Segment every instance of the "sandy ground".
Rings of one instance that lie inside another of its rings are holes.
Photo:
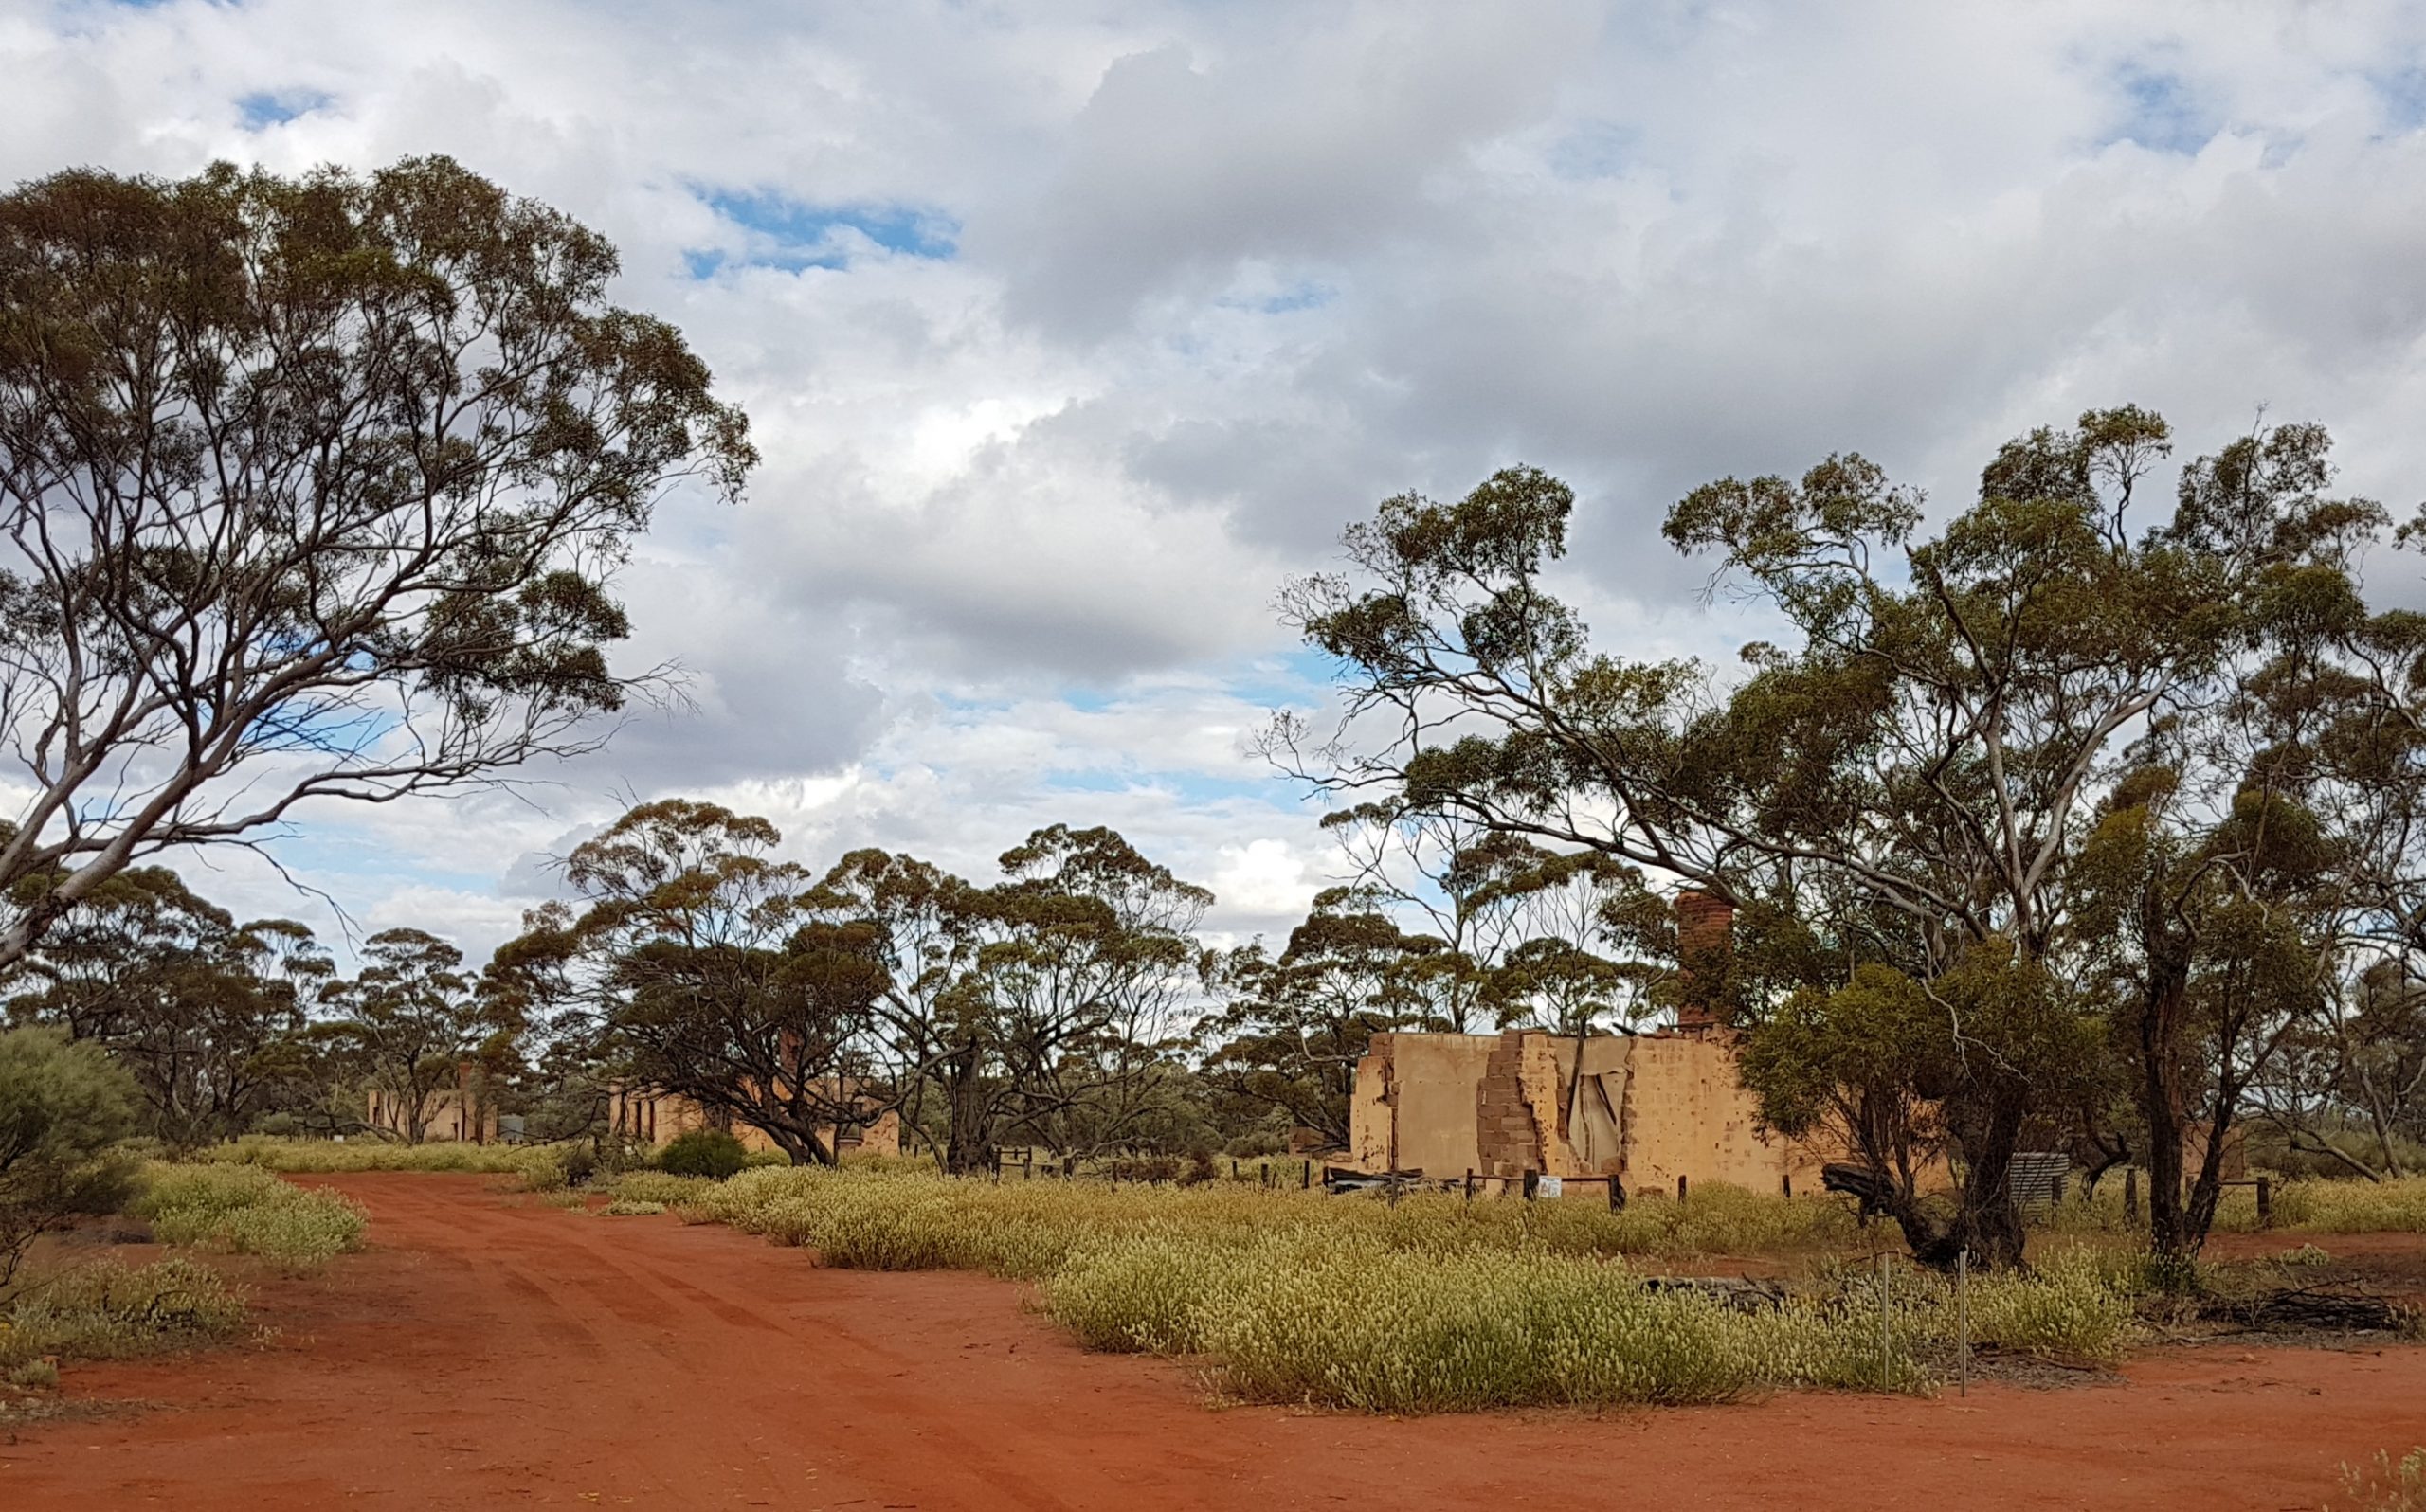
[[[494,1193],[485,1179],[391,1173],[332,1179],[371,1209],[373,1250],[311,1281],[264,1285],[256,1310],[277,1335],[263,1343],[172,1361],[73,1369],[72,1393],[151,1405],[100,1418],[38,1425],[0,1447],[0,1508],[191,1509],[571,1507],[960,1509],[1626,1508],[2315,1508],[2333,1493],[2336,1464],[2426,1440],[2426,1348],[2165,1350],[2131,1367],[2125,1382],[2050,1391],[1998,1386],[1925,1401],[1807,1394],[1749,1405],[1589,1416],[1551,1413],[1387,1420],[1263,1408],[1214,1411],[1183,1366],[1082,1353],[1022,1306],[1020,1287],[966,1274],[885,1275],[817,1269],[802,1252],[666,1218],[594,1219]]]

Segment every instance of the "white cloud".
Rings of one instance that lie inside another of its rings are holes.
[[[423,915],[484,939],[543,885],[537,863],[635,798],[696,791],[777,817],[806,859],[869,843],[913,848],[976,872],[1037,823],[1110,822],[1224,897],[1223,929],[1275,928],[1331,863],[1303,802],[1247,754],[1285,643],[1268,605],[1284,575],[1328,564],[1338,527],[1403,488],[1451,495],[1512,459],[1552,467],[1583,493],[1569,569],[1597,632],[1622,651],[1727,657],[1752,631],[1698,606],[1702,571],[1657,542],[1658,514],[1687,486],[1859,449],[1952,502],[2003,436],[2125,398],[2165,410],[2193,451],[2270,414],[2332,424],[2354,489],[2406,506],[2426,464],[2426,9],[2390,0],[2285,7],[2156,4],[1444,4],[1366,0],[1287,7],[1060,0],[993,10],[927,0],[785,7],[625,3],[22,0],[0,10],[0,178],[81,164],[177,174],[222,154],[286,170],[444,151],[606,231],[626,255],[619,297],[677,320],[751,414],[768,463],[742,509],[672,499],[625,584],[639,629],[629,664],[679,661],[692,675],[689,712],[639,715],[611,747],[518,801],[318,813],[289,862],[368,921]],[[714,194],[798,211],[923,226],[932,245],[845,229],[816,243],[824,267]],[[241,857],[222,876],[260,912],[279,885]]]

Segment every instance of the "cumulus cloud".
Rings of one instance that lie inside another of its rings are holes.
[[[2024,7],[1350,0],[1288,7],[1056,0],[991,12],[934,0],[788,7],[649,5],[36,0],[0,11],[0,177],[84,164],[178,174],[221,155],[287,171],[441,151],[597,225],[625,250],[619,297],[677,320],[751,415],[768,463],[741,509],[673,497],[624,581],[638,629],[626,665],[679,664],[687,693],[523,795],[370,813],[323,808],[282,858],[365,920],[435,919],[488,942],[550,886],[543,864],[635,799],[696,792],[776,818],[804,860],[862,843],[912,848],[976,873],[1038,823],[1110,822],[1223,897],[1224,931],[1278,931],[1334,864],[1302,798],[1258,766],[1245,738],[1272,706],[1321,698],[1290,665],[1269,602],[1284,576],[1330,564],[1340,526],[1404,488],[1449,495],[1514,459],[1549,466],[1580,486],[1570,584],[1604,641],[1636,654],[1728,656],[1747,630],[1696,602],[1703,573],[1656,541],[1658,515],[1691,485],[1861,450],[1949,505],[2005,435],[2126,398],[2163,409],[2193,450],[2272,417],[2323,419],[2342,437],[2347,486],[2403,507],[2426,490],[2426,11],[2390,0],[2280,8],[2064,0]],[[240,856],[225,885],[266,905],[283,884]]]

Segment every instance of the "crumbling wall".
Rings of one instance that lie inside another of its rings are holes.
[[[1798,1191],[1818,1192],[1820,1155],[1796,1143],[1765,1139],[1758,1130],[1756,1102],[1736,1082],[1733,1040],[1725,1031],[1586,1038],[1579,1049],[1575,1039],[1536,1031],[1512,1031],[1496,1035],[1391,1034],[1375,1035],[1360,1066],[1350,1111],[1349,1164],[1362,1172],[1421,1171],[1429,1179],[1459,1179],[1469,1172],[1498,1181],[1518,1181],[1529,1172],[1560,1176],[1617,1176],[1629,1190],[1673,1192],[1678,1176],[1773,1191],[1789,1180]]]

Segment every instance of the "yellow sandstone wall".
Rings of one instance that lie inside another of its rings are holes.
[[[749,1126],[721,1123],[697,1103],[679,1095],[620,1088],[610,1093],[608,1111],[609,1126],[616,1132],[660,1147],[684,1132],[725,1126],[748,1151],[758,1152],[773,1151],[777,1146],[763,1131]],[[858,1143],[842,1146],[856,1152],[892,1156],[900,1154],[900,1125],[897,1113],[888,1110],[863,1128],[856,1131]],[[837,1136],[834,1125],[825,1125],[818,1131],[830,1149]]]
[[[1528,1171],[1565,1177],[1618,1177],[1628,1191],[1674,1191],[1678,1177],[1774,1191],[1789,1180],[1797,1191],[1819,1192],[1821,1152],[1758,1133],[1754,1100],[1737,1082],[1732,1044],[1723,1032],[1594,1037],[1583,1042],[1583,1077],[1574,1078],[1578,1048],[1574,1039],[1535,1031],[1512,1031],[1497,1035],[1393,1034],[1377,1035],[1360,1065],[1351,1106],[1350,1164],[1361,1172],[1421,1171],[1427,1179],[1457,1179],[1469,1173],[1501,1181],[1521,1179]]]

